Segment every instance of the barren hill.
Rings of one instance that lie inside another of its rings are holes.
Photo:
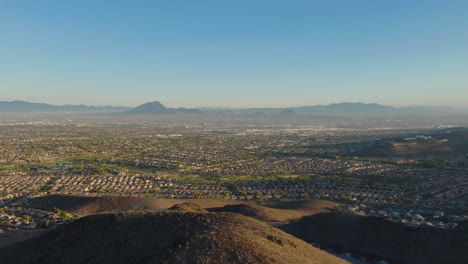
[[[237,213],[267,222],[282,222],[303,217],[304,216],[310,215],[322,212],[328,212],[331,207],[339,204],[335,202],[320,200],[313,200],[309,201],[288,201],[280,202],[276,201],[272,202],[265,202],[260,205],[251,203],[247,204],[241,204],[227,205],[223,207],[210,208],[207,210],[214,212],[228,212]]]
[[[281,222],[317,213],[330,211],[327,209],[339,204],[335,202],[320,200],[298,201],[284,201],[286,202],[273,201],[263,202],[261,206],[254,203],[220,199],[197,199],[187,200],[134,197],[97,197],[65,195],[48,195],[50,196],[39,197],[30,201],[31,206],[37,208],[58,208],[79,215],[88,215],[98,213],[143,210],[151,211],[167,209],[175,205],[182,207],[193,207],[179,203],[190,203],[213,212],[233,212],[243,214],[267,222]]]
[[[188,202],[184,202],[186,203],[177,204],[169,208],[169,210],[173,210],[186,212],[199,213],[207,213],[209,212],[197,204],[192,203]]]
[[[274,209],[260,206],[253,204],[239,204],[235,205],[227,205],[223,207],[211,208],[207,210],[214,212],[228,212],[241,214],[247,216],[252,217],[258,220],[268,222],[280,222],[285,221],[291,218],[291,212],[279,209]]]
[[[38,237],[0,249],[0,259],[6,263],[97,263],[101,264],[110,263],[114,264],[123,263],[263,263],[325,263],[330,264],[347,262],[311,246],[305,242],[257,220],[236,214],[204,213],[186,213],[175,211],[164,211],[155,213],[131,213],[101,214],[84,217],[74,222],[66,224]]]
[[[453,131],[448,130],[440,133],[431,134],[432,139],[426,140],[420,140],[409,142],[403,141],[402,139],[396,140],[399,142],[387,143],[381,143],[373,145],[352,154],[356,156],[373,157],[384,157],[388,158],[393,157],[416,158],[423,158],[433,156],[451,156],[464,155],[468,154],[468,131],[461,129],[457,129]]]
[[[316,241],[329,245],[341,247],[346,250],[377,255],[396,263],[410,264],[427,263],[465,263],[468,250],[468,230],[460,228],[453,230],[449,230],[430,228],[415,228],[392,222],[382,218],[362,216],[354,213],[334,213],[321,213],[306,217],[281,227],[285,231],[309,242]]]
[[[175,205],[189,201],[203,208],[220,207],[229,204],[238,204],[243,202],[227,200],[219,199],[198,199],[190,200],[168,199],[164,199],[140,197],[111,197],[113,196],[103,197],[77,196],[73,195],[48,195],[50,196],[39,197],[34,199],[29,202],[32,207],[39,208],[54,208],[54,207],[79,215],[88,215],[97,213],[145,210],[151,211],[158,210],[167,209]]]

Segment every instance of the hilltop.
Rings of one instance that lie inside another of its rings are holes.
[[[196,109],[180,108],[168,108],[164,106],[164,105],[157,101],[152,101],[154,102],[148,102],[125,112],[122,114],[126,114],[141,115],[139,114],[148,115],[159,115],[180,114],[199,114],[204,113],[201,111]]]
[[[215,212],[225,212],[236,213],[255,218],[255,219],[266,222],[281,222],[293,218],[292,215],[295,215],[295,212],[290,212],[285,210],[275,209],[265,207],[252,204],[238,204],[234,205],[225,205],[224,207],[212,208],[208,211]]]
[[[185,203],[177,204],[169,208],[168,210],[172,210],[179,211],[197,213],[208,213],[208,211],[203,208],[199,205],[194,203],[188,202],[183,202]]]
[[[313,247],[305,242],[255,219],[235,214],[205,213],[194,213],[175,211],[143,212],[91,215],[58,227],[38,237],[0,249],[0,258],[7,263],[98,263],[102,264],[135,263],[296,263],[346,263],[345,261]]]
[[[323,212],[329,212],[332,207],[340,205],[340,203],[322,200],[312,200],[310,201],[289,201],[279,202],[275,201],[265,202],[259,205],[252,203],[239,204],[225,205],[224,207],[208,208],[209,211],[216,212],[226,212],[237,213],[257,219],[266,222],[283,222]]]

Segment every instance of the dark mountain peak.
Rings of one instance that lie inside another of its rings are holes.
[[[163,110],[168,108],[163,105],[163,104],[158,101],[151,101],[153,102],[148,102],[141,105],[135,108],[138,109],[156,109]]]
[[[153,106],[156,107],[166,108],[165,106],[158,101],[151,101],[153,102],[148,102],[142,105],[142,106],[147,105]]]
[[[289,109],[285,109],[283,110],[278,114],[281,116],[290,117],[295,116],[299,116],[299,114],[293,110],[288,108]]]
[[[137,107],[126,112],[128,114],[148,114],[155,115],[176,114],[199,114],[203,112],[201,111],[196,109],[184,108],[181,107],[177,108],[168,108],[158,101],[154,101],[152,102],[148,102]]]
[[[164,106],[164,105],[157,101],[152,101],[154,102],[148,102],[128,111],[127,113],[134,114],[170,114],[174,112],[174,111]]]

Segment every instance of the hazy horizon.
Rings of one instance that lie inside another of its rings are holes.
[[[72,104],[134,106],[156,100],[170,107],[227,107],[236,108],[309,106],[345,102],[375,103],[397,107],[412,105],[446,106],[467,108],[468,102],[468,33],[468,18],[465,14],[468,7],[467,1],[299,1],[292,3],[288,1],[239,1],[234,2],[200,1],[163,1],[139,3],[127,1],[40,1],[7,1],[0,5],[0,58],[1,101],[21,100],[59,105]]]
[[[298,105],[280,106],[248,106],[244,107],[238,106],[207,105],[203,105],[185,106],[176,104],[172,105],[158,100],[154,100],[162,104],[166,107],[176,108],[181,107],[187,107],[199,109],[233,109],[231,110],[240,109],[250,109],[277,108],[292,108],[303,107],[324,106],[347,103],[354,104],[374,104],[396,108],[415,107],[420,107],[422,108],[427,107],[431,107],[444,109],[445,108],[449,109],[468,110],[468,107],[447,106],[427,105],[418,105],[416,104],[399,106],[383,104],[376,102],[336,102],[321,104]],[[155,102],[153,101],[146,101],[135,105],[113,104],[94,104],[76,103],[69,104],[61,103],[57,104],[48,102],[36,101],[30,101],[18,99],[4,100],[0,100],[0,102],[9,102],[20,101],[30,103],[43,103],[51,105],[61,106],[70,105],[84,105],[94,107],[127,107],[131,108],[139,106],[146,103]]]

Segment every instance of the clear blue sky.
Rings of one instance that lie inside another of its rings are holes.
[[[313,105],[347,101],[358,102],[374,102],[396,106],[414,104],[468,106],[468,1],[418,0],[302,0],[238,0],[230,1],[210,0],[162,0],[144,1],[64,0],[48,1],[0,0],[0,100],[12,100],[16,99],[57,104],[124,105],[132,106],[156,99],[169,106],[220,106],[249,107]]]

